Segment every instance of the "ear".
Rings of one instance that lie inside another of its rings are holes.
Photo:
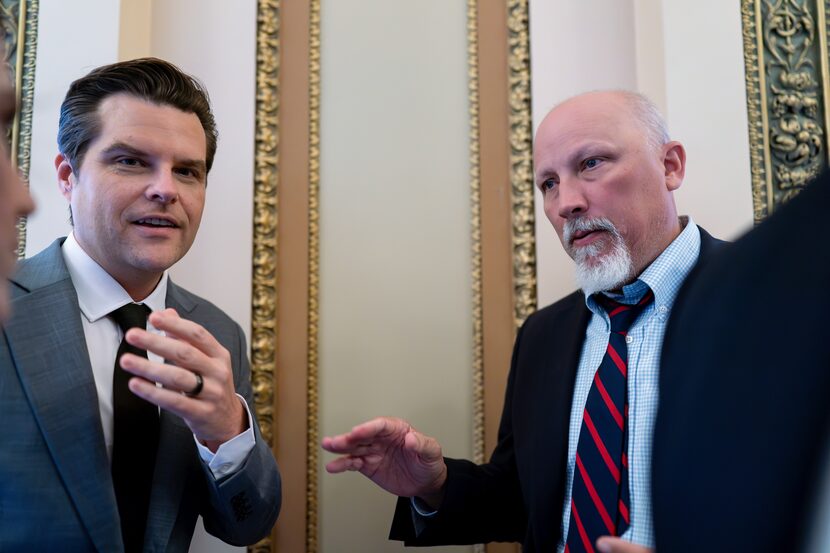
[[[663,146],[664,155],[663,158],[663,163],[665,170],[665,178],[666,186],[669,191],[677,190],[681,185],[685,175],[685,166],[686,156],[684,147],[680,142],[672,141]]]
[[[62,194],[68,201],[71,200],[71,195],[73,187],[75,181],[73,168],[64,154],[58,153],[54,161],[57,175],[58,186]]]

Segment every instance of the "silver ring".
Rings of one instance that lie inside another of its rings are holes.
[[[203,379],[201,375],[197,373],[193,373],[197,380],[197,382],[193,389],[183,393],[189,397],[194,397],[199,395],[203,388]]]

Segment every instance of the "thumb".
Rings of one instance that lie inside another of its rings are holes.
[[[413,430],[406,435],[404,445],[406,450],[411,453],[416,454],[420,457],[422,461],[429,463],[433,463],[442,459],[441,447],[435,439]]]

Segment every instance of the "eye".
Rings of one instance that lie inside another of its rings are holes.
[[[558,179],[553,177],[545,179],[540,185],[540,188],[542,192],[548,191],[554,188],[558,183]]]
[[[588,170],[594,169],[599,166],[602,162],[601,158],[594,157],[592,158],[588,158],[583,161],[582,165],[583,169]]]
[[[197,168],[191,167],[178,167],[173,170],[176,174],[184,178],[197,180],[198,181],[202,181],[202,173]]]
[[[124,157],[116,159],[116,164],[123,166],[130,167],[138,167],[142,165],[141,161],[135,158],[131,157]]]

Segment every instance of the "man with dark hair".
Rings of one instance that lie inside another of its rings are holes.
[[[566,251],[574,259],[580,290],[529,316],[516,339],[497,445],[488,463],[477,465],[465,460],[443,458],[439,443],[398,418],[378,418],[357,426],[343,435],[323,438],[322,447],[341,456],[326,464],[329,472],[360,471],[381,487],[400,496],[390,536],[412,545],[462,544],[495,541],[522,541],[524,552],[593,552],[598,537],[611,534],[642,545],[653,545],[649,476],[652,428],[657,406],[658,357],[666,320],[681,283],[691,268],[719,242],[676,211],[673,193],[683,182],[686,152],[679,142],[671,141],[657,109],[642,95],[621,91],[602,91],[575,96],[554,108],[541,123],[534,141],[535,180],[543,195],[545,212]]]
[[[273,454],[261,437],[251,408],[252,394],[244,335],[240,327],[215,306],[179,287],[168,278],[167,269],[186,254],[194,239],[202,216],[207,179],[216,146],[216,130],[207,95],[199,83],[168,62],[147,58],[100,67],[72,84],[61,109],[56,169],[59,188],[69,203],[74,230],[37,255],[21,262],[10,282],[13,312],[0,342],[0,408],[6,429],[0,439],[0,548],[5,551],[187,551],[198,514],[203,516],[208,532],[232,544],[251,544],[270,532],[280,508],[280,480]]]

